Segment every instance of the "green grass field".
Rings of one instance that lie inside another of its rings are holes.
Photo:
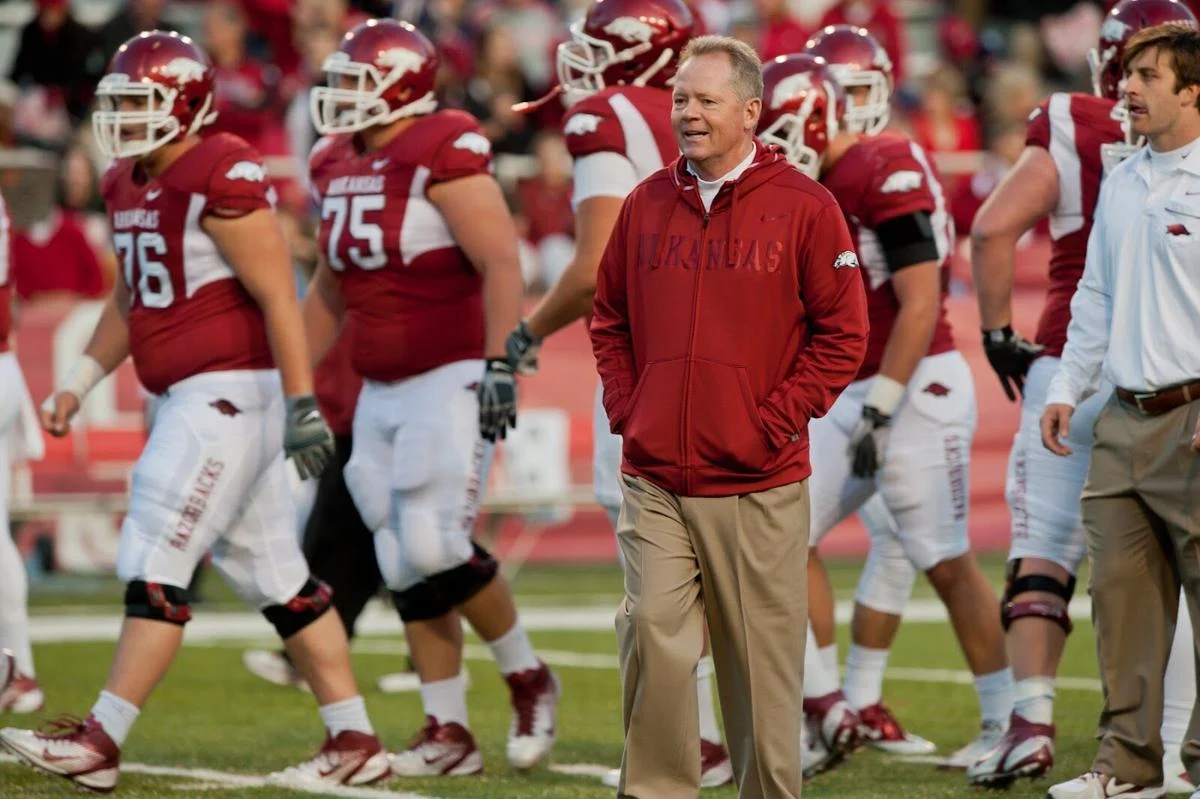
[[[323,732],[310,695],[264,683],[246,672],[240,663],[243,649],[273,643],[267,637],[259,641],[203,641],[187,645],[127,741],[124,762],[223,772],[206,780],[183,775],[123,774],[117,795],[129,797],[233,796],[286,797],[305,795],[283,790],[229,784],[239,775],[262,775],[310,756]],[[947,623],[909,623],[902,628],[890,664],[897,674],[885,684],[885,696],[901,720],[914,731],[935,741],[944,755],[974,736],[978,712],[972,686],[963,680],[964,664]],[[509,773],[502,752],[509,719],[506,691],[490,660],[472,646],[470,706],[472,728],[484,752],[485,776],[436,780],[392,780],[373,795],[459,799],[597,799],[614,795],[595,778],[545,770],[526,776]],[[532,634],[539,648],[564,656],[585,653],[588,667],[557,667],[565,685],[554,765],[616,766],[621,752],[618,675],[614,664],[615,638],[610,628],[590,631],[542,631]],[[840,769],[805,783],[805,796],[851,799],[947,799],[973,794],[962,775],[866,752],[852,758]],[[67,712],[86,714],[108,670],[112,642],[39,643],[35,648],[40,678],[49,700],[43,716]],[[355,645],[354,662],[375,726],[389,748],[402,748],[422,721],[417,694],[383,695],[374,688],[377,678],[402,666],[399,635],[363,637]],[[620,574],[616,567],[526,568],[514,583],[523,607],[614,607],[620,592]],[[1011,797],[1041,797],[1050,783],[1073,776],[1089,766],[1100,695],[1095,689],[1059,689],[1057,711],[1059,755],[1051,780],[1019,783],[1006,793]],[[89,613],[110,619],[119,612],[120,591],[113,580],[75,577],[43,583],[31,599],[38,617]],[[0,798],[75,796],[73,786],[9,763],[0,763]],[[1095,679],[1096,669],[1090,625],[1084,622],[1070,639],[1061,676]],[[211,574],[197,618],[244,610]],[[835,562],[830,570],[840,599],[851,598],[858,565]],[[0,715],[0,725],[33,726],[41,719]],[[705,797],[734,797],[733,788],[705,791]],[[988,573],[999,580],[1000,561],[987,561]],[[848,633],[841,626],[838,639],[844,653]],[[946,675],[916,670],[949,670]]]

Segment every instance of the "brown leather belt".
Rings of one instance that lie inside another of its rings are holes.
[[[1200,379],[1188,383],[1179,385],[1153,392],[1134,392],[1121,388],[1116,388],[1116,394],[1121,401],[1134,406],[1147,415],[1159,415],[1170,411],[1196,400],[1200,400]]]

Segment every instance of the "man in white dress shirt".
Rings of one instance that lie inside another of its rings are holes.
[[[1067,343],[1041,421],[1042,443],[1056,455],[1070,454],[1065,442],[1074,408],[1097,387],[1101,373],[1116,389],[1095,424],[1093,453],[1082,497],[1082,515],[1088,538],[1094,620],[1100,666],[1107,690],[1100,720],[1101,742],[1090,772],[1050,789],[1050,799],[1152,799],[1163,796],[1161,723],[1163,676],[1173,636],[1181,581],[1195,619],[1200,598],[1200,352],[1200,61],[1200,32],[1189,26],[1170,24],[1146,29],[1129,41],[1124,52],[1126,94],[1133,134],[1146,137],[1149,146],[1117,167],[1102,186],[1082,279],[1072,301]],[[1200,778],[1195,715],[1183,756],[1193,782]]]

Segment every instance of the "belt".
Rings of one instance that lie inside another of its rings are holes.
[[[1134,392],[1121,388],[1116,388],[1116,393],[1119,399],[1128,404],[1136,406],[1140,411],[1148,415],[1159,415],[1170,411],[1196,400],[1200,400],[1200,379],[1187,383],[1152,392]]]

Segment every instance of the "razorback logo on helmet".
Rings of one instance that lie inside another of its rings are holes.
[[[203,79],[207,71],[206,66],[193,59],[182,57],[178,57],[159,68],[159,73],[166,77],[172,78],[180,84],[184,84],[194,81]]]
[[[255,182],[263,182],[266,178],[265,169],[260,165],[251,161],[239,161],[233,165],[225,175],[228,180],[245,180]]]
[[[397,75],[401,76],[411,72],[419,72],[425,64],[425,59],[421,54],[405,48],[393,48],[380,53],[377,60],[379,64],[397,71]]]
[[[479,133],[472,131],[468,131],[463,133],[454,141],[452,146],[457,149],[467,150],[482,155],[487,155],[491,149],[491,145],[487,138]]]
[[[604,118],[598,115],[580,112],[573,115],[565,122],[564,129],[564,135],[585,135],[597,132],[600,124]]]
[[[812,89],[813,85],[810,75],[806,73],[798,73],[786,77],[777,84],[771,96],[771,108],[776,110],[801,93]]]
[[[923,180],[923,174],[914,170],[899,170],[888,176],[880,188],[880,193],[900,193],[913,191],[921,187]]]
[[[843,267],[856,268],[860,265],[856,254],[852,251],[844,251],[836,257],[833,268],[838,269]]]
[[[630,43],[648,43],[654,38],[654,29],[648,23],[633,17],[619,17],[606,25],[603,30],[610,35],[619,37]]]

